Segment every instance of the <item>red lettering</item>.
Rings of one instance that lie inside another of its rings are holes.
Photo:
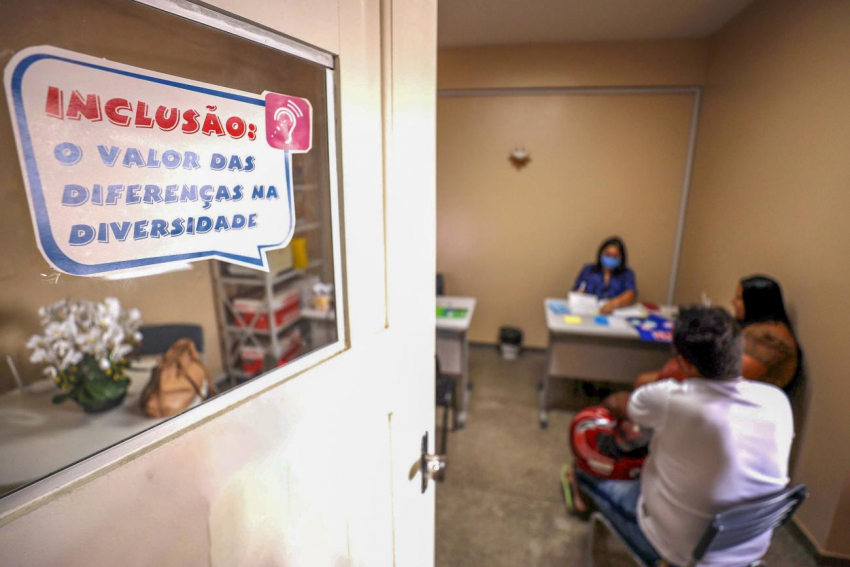
[[[188,134],[192,134],[198,132],[200,128],[200,124],[198,120],[199,114],[195,110],[191,110],[191,109],[184,112],[183,115],[184,123],[181,129],[183,133]]]
[[[225,134],[220,121],[216,114],[208,113],[205,118],[202,130],[202,134],[209,136],[214,133],[218,136],[224,136]]]
[[[164,106],[159,106],[156,112],[155,119],[157,126],[164,131],[170,131],[176,128],[179,122],[180,115],[177,108],[168,108]]]
[[[228,134],[234,139],[238,139],[244,136],[246,132],[246,126],[244,121],[239,117],[229,117],[225,125]]]
[[[99,96],[91,94],[86,96],[84,102],[82,94],[75,90],[71,93],[67,111],[67,118],[73,120],[80,120],[81,115],[91,121],[98,121],[102,120]]]
[[[63,100],[63,92],[58,88],[51,85],[48,89],[45,110],[46,114],[61,120],[64,119],[63,108],[64,107]]]
[[[139,128],[152,128],[154,120],[146,114],[148,108],[147,104],[138,100],[135,121],[135,126]]]
[[[125,127],[129,126],[131,119],[130,114],[120,114],[119,110],[128,110],[132,114],[132,105],[127,99],[121,98],[112,98],[107,101],[104,107],[104,112],[107,118],[110,122],[119,126]]]

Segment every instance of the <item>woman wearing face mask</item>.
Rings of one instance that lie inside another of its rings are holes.
[[[572,291],[577,291],[597,296],[601,300],[608,300],[600,309],[600,314],[609,314],[615,309],[631,305],[636,301],[637,293],[635,275],[628,267],[626,249],[622,240],[618,237],[612,237],[605,240],[599,248],[596,262],[585,265],[575,281]]]
[[[786,312],[779,283],[767,276],[755,275],[741,279],[732,301],[736,317],[743,330],[745,345],[743,360],[743,378],[773,384],[789,393],[800,366],[801,352]],[[649,372],[641,375],[636,382],[636,387],[662,378],[675,378],[681,380],[686,379],[672,358],[660,372]]]

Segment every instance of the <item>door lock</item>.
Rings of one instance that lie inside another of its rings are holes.
[[[422,436],[422,442],[420,466],[420,470],[422,482],[422,493],[426,492],[430,480],[442,480],[443,474],[447,464],[447,458],[443,455],[436,455],[428,453],[428,431]]]

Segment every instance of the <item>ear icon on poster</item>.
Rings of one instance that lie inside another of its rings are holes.
[[[284,107],[278,108],[274,113],[274,120],[277,124],[274,131],[270,133],[270,137],[274,138],[279,135],[283,135],[285,144],[292,144],[292,134],[296,127],[299,118],[304,117],[302,112],[290,99]]]
[[[266,119],[266,140],[270,147],[298,153],[308,151],[311,146],[311,117],[312,111],[310,103],[306,99],[274,93],[265,93]]]

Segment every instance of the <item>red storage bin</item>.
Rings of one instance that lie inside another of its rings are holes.
[[[272,347],[243,346],[240,351],[243,372],[248,376],[253,376],[263,372],[264,359],[265,355]],[[278,361],[276,366],[280,366],[292,360],[301,354],[303,346],[303,340],[299,329],[296,329],[286,334],[281,340],[276,358]]]
[[[256,324],[252,327],[257,330],[269,330],[269,324],[267,303],[263,299],[249,298],[236,298],[233,303],[234,309],[239,315],[235,324],[240,327],[250,327],[256,317]],[[272,304],[275,320],[275,325],[279,328],[287,325],[300,318],[300,293],[298,289],[288,289],[273,298]]]

